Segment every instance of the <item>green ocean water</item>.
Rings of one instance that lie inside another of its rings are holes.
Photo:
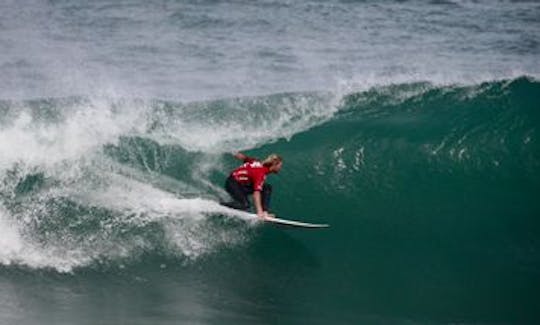
[[[323,92],[277,94],[269,96],[236,98],[182,104],[170,101],[114,101],[107,117],[99,121],[115,141],[95,135],[78,141],[77,148],[87,148],[74,156],[67,135],[77,134],[83,120],[92,125],[92,101],[81,97],[0,103],[4,136],[37,132],[40,144],[63,158],[53,161],[26,152],[26,159],[4,159],[0,192],[3,236],[0,242],[0,303],[5,323],[80,324],[304,324],[533,324],[539,322],[540,254],[540,202],[540,150],[538,128],[540,124],[540,82],[524,77],[466,86],[435,86],[429,83],[398,84],[349,93],[337,99]],[[259,158],[276,151],[286,160],[281,174],[267,177],[274,188],[272,207],[279,217],[332,224],[328,230],[303,230],[264,225],[254,225],[216,211],[211,202],[227,196],[221,188],[228,172],[238,164],[226,151],[240,141],[248,144],[244,151]],[[273,137],[236,128],[237,121],[276,121]],[[196,135],[205,141],[189,140],[193,147],[179,145],[176,136],[186,138],[204,122],[208,129]],[[337,103],[329,115],[330,104]]]

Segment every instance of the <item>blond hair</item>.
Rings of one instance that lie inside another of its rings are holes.
[[[262,161],[263,166],[268,167],[278,164],[280,162],[282,162],[282,157],[276,154],[270,154],[267,158]]]

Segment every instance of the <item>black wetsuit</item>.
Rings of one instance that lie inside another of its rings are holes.
[[[230,202],[221,202],[221,204],[232,208],[246,211],[250,209],[250,204],[248,199],[248,195],[252,195],[254,191],[252,185],[247,185],[241,184],[235,180],[232,175],[227,178],[225,185],[225,189],[230,195],[234,200]],[[272,185],[264,183],[261,193],[261,200],[262,206],[264,211],[269,211],[270,201],[272,189]]]

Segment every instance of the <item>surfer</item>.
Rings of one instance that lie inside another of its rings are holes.
[[[273,173],[279,173],[282,166],[282,158],[276,154],[272,154],[262,161],[255,158],[250,157],[240,152],[236,152],[233,156],[244,163],[241,166],[232,171],[225,183],[225,189],[234,200],[230,202],[221,202],[221,204],[235,209],[244,210],[248,210],[250,206],[248,195],[253,195],[253,199],[256,213],[260,218],[265,218],[271,215],[268,212],[272,188],[271,184],[265,184],[266,175]]]

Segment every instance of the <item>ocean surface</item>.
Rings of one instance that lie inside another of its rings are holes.
[[[0,5],[0,324],[540,324],[540,1],[321,1],[25,0],[1,0]],[[228,197],[222,187],[229,172],[239,164],[229,153],[236,151],[263,158],[274,151],[284,157],[283,171],[266,179],[273,185],[272,210],[283,218],[330,224],[331,228],[319,230],[292,229],[243,220],[215,202]]]

